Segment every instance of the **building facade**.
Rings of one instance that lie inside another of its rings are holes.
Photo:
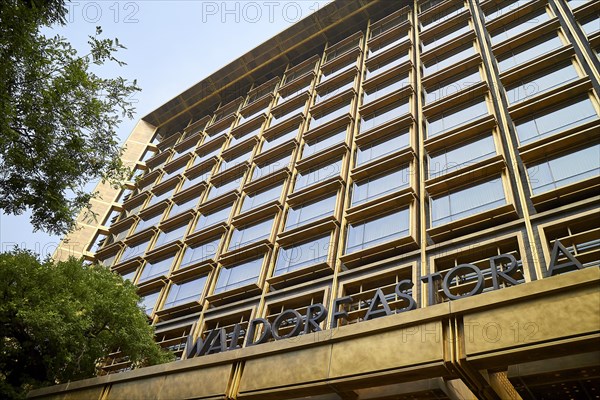
[[[99,262],[137,284],[158,343],[176,354],[178,362],[132,371],[118,352],[111,355],[101,377],[31,392],[32,398],[155,399],[189,398],[220,399],[600,399],[600,270],[600,83],[600,1],[532,0],[341,1],[337,0],[273,38],[144,117],[127,141],[124,158],[135,170],[124,192],[99,185],[100,198],[93,201],[100,223],[80,218],[81,228],[63,241],[54,257],[82,256]]]

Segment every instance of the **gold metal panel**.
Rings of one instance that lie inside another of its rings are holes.
[[[320,381],[327,379],[331,354],[331,346],[321,346],[318,347],[283,353],[269,356],[264,358],[252,359],[246,362],[240,384],[239,391],[241,393],[283,386],[305,384],[309,382]]]
[[[552,340],[557,340],[599,332],[600,328],[600,293],[596,287],[587,287],[578,290],[554,294],[550,297],[539,298],[517,305],[507,305],[496,308],[470,314],[464,316],[465,333],[465,351],[467,355],[474,355],[482,353],[507,349],[516,346],[531,345]]]
[[[146,400],[157,399],[162,387],[165,383],[167,376],[164,375],[131,381],[127,381],[120,383],[113,384],[105,400]]]
[[[442,324],[438,321],[414,326],[408,326],[395,330],[357,338],[333,344],[330,372],[330,378],[337,378],[345,376],[370,373],[390,369],[396,369],[413,365],[434,362],[443,360]]]
[[[200,398],[212,396],[224,396],[226,391],[232,365],[223,365],[183,372],[176,374],[166,376],[165,383],[158,394],[158,399],[168,400],[178,398]]]

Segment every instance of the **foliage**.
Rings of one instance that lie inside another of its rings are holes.
[[[122,63],[113,56],[122,46],[117,39],[100,39],[101,29],[97,27],[96,36],[89,36],[90,53],[81,57],[67,40],[61,36],[47,37],[41,33],[42,28],[65,24],[67,11],[64,0],[2,0],[0,4],[0,209],[6,213],[18,215],[29,209],[32,213],[31,222],[35,229],[41,229],[53,234],[63,234],[74,228],[74,219],[81,210],[89,206],[89,202],[95,195],[84,190],[84,185],[92,180],[103,179],[115,184],[125,179],[127,171],[122,165],[116,131],[122,117],[133,118],[132,96],[139,90],[135,81],[131,83],[120,77],[109,79],[101,78],[91,71],[90,67],[111,62]]]
[[[10,253],[0,253],[0,398],[17,398],[35,387],[95,376],[98,360],[119,348],[133,363],[134,368],[172,360],[172,354],[161,349],[153,340],[153,328],[148,324],[147,317],[138,305],[139,299],[134,285],[104,267],[97,265],[87,265],[73,258],[64,262],[40,261],[28,251],[16,250]]]

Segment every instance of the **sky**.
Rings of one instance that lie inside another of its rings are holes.
[[[136,105],[135,119],[122,121],[118,132],[119,137],[123,143],[139,119],[188,88],[265,41],[327,4],[331,0],[227,1],[187,0],[183,1],[149,0],[135,1],[98,0],[94,1],[72,1],[67,4],[69,10],[67,25],[44,30],[47,35],[60,34],[68,39],[81,54],[86,54],[89,49],[87,36],[95,34],[96,26],[102,26],[103,37],[116,38],[128,48],[117,53],[117,58],[126,62],[126,66],[120,67],[115,64],[106,65],[94,72],[103,77],[121,76],[130,80],[136,79],[142,90],[131,99]],[[0,214],[0,251],[6,251],[16,246],[32,250],[44,257],[52,254],[61,238],[42,232],[34,232],[29,220],[29,214],[14,216]]]

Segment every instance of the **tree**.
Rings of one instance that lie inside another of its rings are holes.
[[[65,262],[39,261],[32,253],[22,250],[0,254],[0,398],[20,398],[32,388],[95,376],[98,360],[119,348],[124,356],[128,356],[134,368],[165,362],[172,359],[172,354],[163,350],[153,340],[153,328],[148,323],[147,317],[138,305],[139,299],[134,285],[104,267],[97,265],[87,265],[73,258]]]
[[[82,209],[89,208],[90,201],[95,195],[84,190],[84,185],[92,180],[103,179],[115,184],[124,180],[127,172],[120,160],[121,150],[115,133],[122,117],[133,118],[132,95],[139,90],[135,81],[130,82],[120,77],[109,79],[99,77],[89,69],[93,66],[113,62],[123,65],[114,55],[122,46],[117,39],[100,39],[101,29],[97,27],[95,36],[89,36],[90,53],[81,57],[65,38],[59,36],[47,37],[41,33],[41,28],[65,24],[67,12],[64,0],[2,0],[0,5],[0,210],[15,216],[31,209],[33,227],[54,234],[63,234],[73,229],[75,218]]]

